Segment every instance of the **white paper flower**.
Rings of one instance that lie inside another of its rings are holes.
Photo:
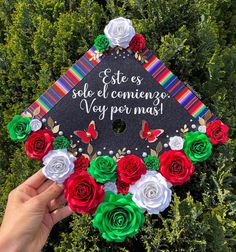
[[[160,212],[164,211],[169,205],[171,201],[171,198],[172,192],[168,186],[168,184],[166,180],[161,174],[156,172],[156,174],[150,174],[147,172],[146,174],[141,176],[140,180],[138,180],[135,184],[130,186],[129,192],[133,194],[132,200],[144,211],[146,211],[150,214],[157,214]]]
[[[106,36],[109,40],[110,41],[110,45],[113,49],[115,46],[119,46],[123,48],[127,48],[129,45],[129,43],[134,35],[135,35],[135,29],[133,28],[131,20],[121,17],[120,17],[110,21],[106,26],[104,30],[104,32]]]
[[[172,150],[179,150],[183,149],[184,141],[182,137],[178,136],[173,136],[175,137],[170,137],[169,141],[169,145]]]
[[[44,166],[42,169],[43,174],[49,179],[57,182],[58,183],[63,183],[65,179],[69,177],[74,171],[74,162],[76,159],[72,154],[65,149],[61,149],[57,150],[52,150],[43,158],[43,162]]]
[[[202,125],[198,127],[198,131],[204,133],[206,133],[206,126],[204,125]]]
[[[42,126],[42,122],[40,120],[36,119],[32,119],[30,122],[30,126],[32,131],[34,131],[34,132],[39,130],[39,128],[40,130]]]
[[[110,182],[106,182],[108,183],[105,183],[103,188],[105,192],[110,191],[116,194],[117,194],[117,188],[116,183]]]

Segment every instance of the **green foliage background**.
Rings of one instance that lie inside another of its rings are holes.
[[[100,237],[99,233],[91,227],[91,218],[87,216],[73,216],[59,223],[54,229],[44,251],[168,251],[236,251],[236,224],[235,220],[236,206],[235,195],[236,187],[235,166],[236,140],[235,142],[236,105],[236,0],[131,0],[121,1],[109,0],[102,4],[96,1],[85,0],[0,0],[0,122],[1,126],[0,137],[0,213],[2,217],[9,191],[40,168],[40,163],[26,158],[23,144],[14,144],[8,139],[5,126],[14,114],[19,114],[28,106],[46,89],[93,44],[93,39],[102,32],[109,19],[122,16],[132,19],[135,29],[146,37],[148,47],[161,59],[184,81],[191,84],[194,89],[201,94],[203,100],[230,128],[230,141],[223,146],[215,147],[213,156],[206,162],[197,165],[196,172],[191,181],[183,186],[173,188],[175,192],[171,206],[164,213],[154,217],[147,216],[145,226],[137,236],[121,244],[108,243]]]

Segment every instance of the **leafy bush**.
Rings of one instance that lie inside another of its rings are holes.
[[[125,1],[115,0],[102,1],[82,0],[52,0],[48,1],[14,0],[6,1],[0,0],[0,121],[1,125],[0,140],[0,214],[3,215],[8,193],[16,186],[40,168],[40,163],[28,159],[24,153],[24,145],[14,144],[8,139],[5,127],[14,114],[20,113],[28,106],[46,89],[93,44],[93,39],[102,32],[109,19],[122,16],[132,19],[136,31],[143,34],[146,38],[148,46],[174,73],[200,93],[204,102],[230,127],[230,141],[223,146],[215,147],[213,156],[207,161],[197,166],[196,172],[190,182],[180,187],[175,186],[172,204],[166,211],[157,216],[146,216],[146,223],[139,235],[121,244],[108,243],[102,239],[99,233],[91,227],[91,217],[74,215],[56,226],[52,233],[44,251],[177,251],[236,251],[236,223],[235,219],[236,207],[235,187],[236,183],[235,170],[236,143],[235,139],[236,111],[236,2],[232,0],[158,0],[129,0]]]

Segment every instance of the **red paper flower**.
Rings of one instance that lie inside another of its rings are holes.
[[[140,34],[135,34],[137,35],[134,35],[129,44],[129,48],[135,53],[138,52],[142,52],[142,51],[146,46],[146,41],[144,37]]]
[[[53,149],[53,145],[54,137],[53,133],[50,130],[44,129],[31,133],[25,143],[25,151],[27,155],[31,158],[33,158],[41,160],[49,151]]]
[[[128,184],[133,184],[138,180],[140,179],[141,175],[146,173],[146,167],[142,159],[134,155],[127,155],[119,160],[117,164],[118,165],[117,169],[118,177],[119,180]]]
[[[224,124],[219,120],[215,120],[215,121],[209,123],[206,127],[206,134],[209,138],[212,144],[214,144],[225,143],[228,139],[228,126]]]
[[[117,190],[117,192],[124,195],[128,193],[130,185],[122,181],[120,181],[119,178],[116,182]]]
[[[165,151],[160,157],[160,166],[159,170],[162,175],[171,183],[174,185],[180,185],[184,183],[189,180],[191,175],[193,174],[195,169],[194,166],[189,158],[185,155],[183,151],[173,150],[168,150],[170,151]]]
[[[77,173],[77,171],[80,172],[84,170],[87,170],[88,166],[89,168],[90,160],[88,158],[83,155],[79,156],[81,157],[78,157],[74,163],[74,169]]]
[[[103,189],[103,185],[101,184],[96,183],[96,182],[93,177],[89,175],[87,171],[82,171],[80,172],[74,172],[64,183],[65,188],[64,189],[64,193],[69,206],[72,210],[78,213],[88,213],[93,214],[95,211],[97,207],[104,199],[105,193]]]

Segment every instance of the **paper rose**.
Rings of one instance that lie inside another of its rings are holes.
[[[112,182],[108,182],[104,184],[104,190],[105,192],[110,191],[116,194],[117,194],[117,188],[116,183]]]
[[[13,141],[17,141],[22,142],[26,140],[31,131],[30,123],[31,119],[28,117],[22,117],[19,115],[15,115],[11,121],[6,126],[10,137]]]
[[[158,170],[160,161],[159,160],[156,156],[150,155],[148,155],[148,156],[144,158],[144,162],[145,164],[147,169],[150,170]]]
[[[128,237],[132,237],[138,233],[139,229],[143,226],[145,218],[142,211],[132,200],[132,196],[129,194],[125,195],[117,194],[117,195],[111,192],[107,192],[105,198],[104,202],[103,202],[98,206],[96,211],[94,215],[93,226],[98,229],[102,233],[102,237],[109,241],[122,242]]]
[[[134,155],[128,155],[123,157],[117,162],[118,168],[117,166],[118,180],[119,180],[128,184],[133,184],[138,180],[140,179],[141,175],[146,173],[146,167],[142,159]]]
[[[202,133],[198,131],[194,131],[196,132],[189,132],[185,134],[184,151],[187,156],[194,162],[203,161],[207,159],[208,159],[212,152],[212,145],[209,139],[206,134]]]
[[[113,158],[112,158],[108,156],[100,156],[90,162],[90,166],[88,169],[89,174],[94,177],[97,182],[102,183],[106,182],[107,181],[115,182],[117,175],[116,171],[117,167],[117,165]]]
[[[52,150],[43,158],[43,162],[44,166],[42,169],[43,174],[49,179],[54,181],[58,183],[63,183],[65,179],[69,177],[74,171],[74,162],[76,158],[69,152],[65,149],[61,150]]]
[[[39,128],[40,130],[42,126],[42,122],[40,120],[36,119],[32,119],[30,122],[30,126],[32,131],[34,131],[34,132],[39,130]]]
[[[183,149],[184,141],[182,137],[178,136],[173,136],[175,137],[170,137],[169,141],[169,145],[172,150],[179,150]]]
[[[96,183],[96,182],[93,177],[89,175],[87,171],[83,171],[79,172],[75,171],[64,183],[64,194],[70,208],[74,211],[78,213],[88,213],[93,214],[95,211],[97,207],[104,199],[105,193],[103,189],[103,185],[101,184]]]
[[[144,37],[140,34],[135,34],[131,40],[129,44],[130,51],[131,49],[134,53],[138,52],[142,52],[143,50],[146,46],[146,41]]]
[[[79,172],[83,170],[87,170],[87,169],[89,166],[90,162],[89,158],[88,158],[83,155],[79,156],[81,157],[78,157],[74,163],[74,170]]]
[[[209,138],[212,144],[214,144],[225,143],[228,139],[228,126],[224,124],[219,120],[215,120],[217,121],[210,122],[206,127],[206,134]]]
[[[122,181],[118,178],[116,182],[117,189],[118,193],[123,194],[124,194],[124,195],[128,193],[130,185],[129,184]]]
[[[164,211],[169,205],[171,201],[171,199],[172,191],[169,189],[168,184],[165,178],[159,173],[155,172],[155,174],[147,172],[147,173],[140,178],[135,184],[130,186],[130,188],[129,192],[133,194],[132,199],[143,211],[147,211],[150,214],[157,214],[160,212]]]
[[[30,158],[42,160],[45,155],[51,150],[53,149],[53,145],[54,137],[53,133],[49,130],[47,129],[42,129],[31,133],[25,143],[25,151],[26,153]]]
[[[53,144],[53,146],[55,150],[58,149],[66,149],[70,147],[70,142],[66,137],[62,136],[57,136],[54,141]]]
[[[164,176],[171,184],[176,185],[180,185],[184,183],[189,180],[191,175],[193,174],[195,169],[194,166],[189,158],[185,155],[183,151],[172,150],[168,150],[161,154],[160,159],[160,166],[159,170],[163,177]]]
[[[106,36],[109,40],[110,42],[110,46],[113,48],[117,46],[119,46],[125,49],[126,48],[129,46],[129,43],[134,35],[135,35],[135,31],[132,25],[132,24],[131,20],[121,17],[120,17],[110,21],[106,26],[104,30],[104,32]]]
[[[102,52],[104,52],[108,50],[109,48],[110,43],[108,38],[104,35],[98,35],[95,40],[94,43],[95,48],[99,51]]]

